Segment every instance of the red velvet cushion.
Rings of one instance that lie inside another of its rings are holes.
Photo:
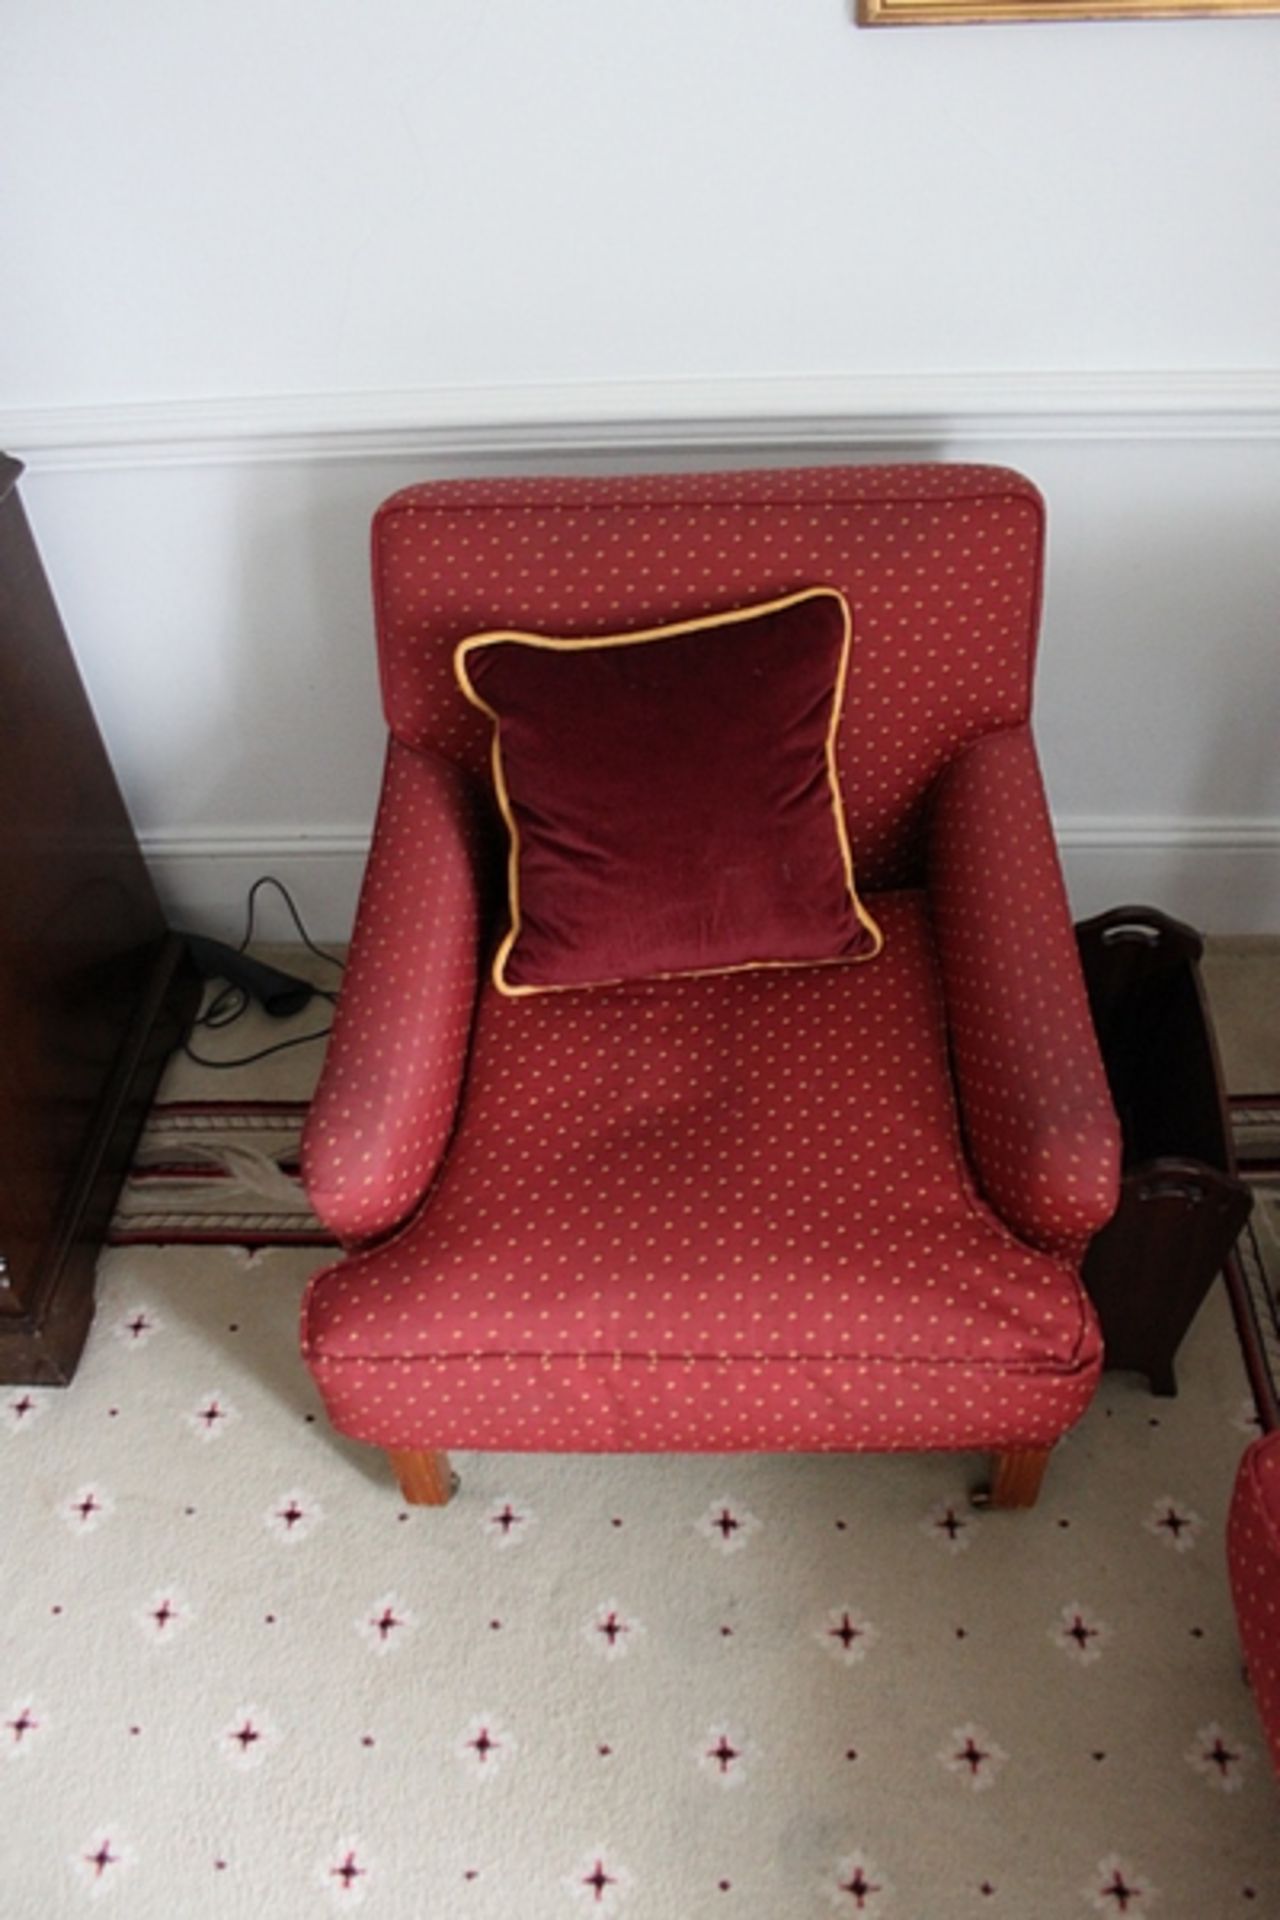
[[[671,974],[867,958],[879,951],[880,934],[858,901],[835,763],[835,742],[850,643],[849,607],[840,592],[822,586],[753,607],[636,632],[568,639],[509,631],[474,634],[456,650],[456,669],[464,694],[492,717],[494,785],[511,835],[509,878],[512,926],[495,959],[494,983],[512,995]]]

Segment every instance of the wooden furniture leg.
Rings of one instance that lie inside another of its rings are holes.
[[[993,1455],[990,1485],[974,1495],[974,1504],[983,1507],[1012,1509],[1029,1508],[1035,1505],[1052,1449],[1015,1449]]]
[[[403,1497],[409,1504],[435,1506],[446,1505],[457,1489],[458,1478],[451,1468],[448,1456],[445,1452],[387,1450]]]

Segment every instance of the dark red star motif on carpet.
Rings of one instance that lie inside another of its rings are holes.
[[[989,1753],[978,1746],[971,1735],[966,1737],[964,1746],[956,1752],[955,1759],[968,1767],[971,1776],[976,1776],[985,1761],[990,1757]]]
[[[508,1501],[500,1511],[491,1516],[492,1524],[498,1527],[505,1537],[510,1535],[512,1529],[523,1523],[524,1516],[515,1511]]]
[[[16,1718],[5,1723],[13,1733],[15,1746],[20,1745],[27,1734],[38,1729],[39,1723],[32,1715],[29,1707],[23,1707]]]
[[[20,1421],[35,1410],[37,1404],[28,1394],[24,1394],[18,1399],[10,1403],[11,1410]]]
[[[842,1614],[839,1625],[828,1629],[829,1636],[839,1641],[844,1650],[848,1652],[855,1642],[864,1635],[864,1630],[851,1621],[847,1611]]]
[[[1081,1652],[1086,1651],[1091,1640],[1098,1637],[1099,1629],[1088,1625],[1080,1614],[1076,1613],[1069,1624],[1064,1630],[1065,1636],[1075,1641]]]
[[[82,1521],[88,1521],[94,1513],[101,1510],[100,1505],[91,1489],[73,1506],[73,1511],[79,1515]]]
[[[120,1856],[112,1853],[109,1839],[104,1839],[93,1853],[83,1856],[86,1862],[94,1871],[95,1880],[100,1880],[109,1866],[119,1863]]]
[[[1224,1777],[1228,1775],[1232,1766],[1239,1762],[1241,1755],[1226,1746],[1221,1735],[1217,1734],[1214,1739],[1212,1745],[1205,1749],[1203,1756],[1205,1760],[1217,1766],[1220,1774]]]
[[[1115,1904],[1113,1911],[1122,1914],[1127,1914],[1130,1910],[1132,1902],[1142,1897],[1142,1888],[1128,1885],[1121,1870],[1117,1867],[1113,1871],[1111,1879],[1099,1890],[1101,1898],[1114,1900]]]
[[[595,1630],[603,1635],[611,1648],[616,1646],[621,1636],[630,1631],[628,1624],[619,1618],[615,1610],[611,1610],[602,1621],[597,1622]]]
[[[866,1910],[866,1901],[877,1893],[882,1890],[881,1885],[868,1879],[862,1866],[858,1865],[854,1869],[849,1880],[840,1883],[839,1890],[853,1897],[855,1911],[861,1912]]]
[[[597,1858],[591,1872],[583,1878],[581,1884],[591,1889],[594,1899],[597,1904],[603,1900],[609,1887],[618,1884],[616,1878],[608,1874],[602,1861]]]
[[[716,1763],[722,1776],[727,1774],[735,1761],[741,1757],[740,1752],[732,1744],[726,1734],[721,1733],[715,1746],[707,1750],[707,1757]]]
[[[724,1507],[711,1523],[726,1542],[731,1539],[734,1533],[740,1529],[741,1523],[732,1513],[729,1507]]]
[[[247,1754],[253,1745],[262,1737],[260,1731],[253,1727],[251,1720],[246,1719],[242,1726],[233,1730],[230,1737],[238,1743],[242,1753]]]
[[[357,1881],[367,1875],[367,1869],[360,1867],[354,1850],[349,1850],[338,1865],[330,1869],[330,1876],[337,1880],[343,1892],[352,1892]]]
[[[150,1616],[155,1622],[158,1628],[163,1631],[171,1621],[177,1617],[177,1612],[167,1598],[162,1600],[159,1606],[152,1610]]]
[[[136,1340],[152,1329],[152,1324],[144,1312],[138,1312],[127,1324],[126,1329],[130,1336]]]
[[[937,1528],[946,1534],[953,1543],[968,1524],[952,1507],[948,1507],[943,1514],[935,1523]]]
[[[276,1517],[282,1520],[287,1530],[291,1531],[293,1527],[306,1517],[305,1510],[300,1507],[295,1499],[291,1498],[284,1508],[277,1510]]]
[[[1192,1525],[1189,1517],[1180,1515],[1174,1507],[1170,1506],[1164,1514],[1159,1517],[1155,1524],[1166,1531],[1175,1542],[1179,1540],[1184,1529]]]
[[[502,1743],[491,1736],[487,1728],[482,1727],[474,1738],[466,1744],[476,1753],[479,1762],[483,1763],[487,1761],[490,1753],[497,1750]]]
[[[224,1410],[220,1407],[216,1399],[211,1399],[207,1406],[199,1409],[196,1417],[205,1425],[207,1431],[212,1431],[218,1422],[226,1417]]]

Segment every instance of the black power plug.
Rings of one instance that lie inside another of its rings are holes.
[[[184,938],[193,962],[202,978],[224,980],[255,1000],[270,1017],[281,1019],[295,1015],[308,1005],[318,990],[310,983],[252,958],[249,954],[204,936],[185,934]]]

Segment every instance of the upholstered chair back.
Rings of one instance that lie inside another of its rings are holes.
[[[917,880],[921,819],[932,782],[962,744],[1028,718],[1040,599],[1043,522],[1041,497],[1022,477],[998,468],[893,465],[617,478],[547,478],[428,483],[401,491],[380,509],[373,532],[373,569],[382,689],[388,725],[401,743],[436,749],[477,774],[487,769],[488,722],[460,695],[451,661],[458,640],[485,628],[513,627],[564,636],[652,626],[828,583],[842,589],[853,608],[854,638],[841,745],[841,778],[861,885],[870,889]]]

